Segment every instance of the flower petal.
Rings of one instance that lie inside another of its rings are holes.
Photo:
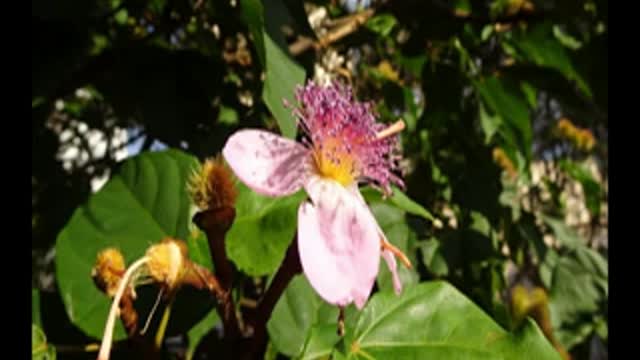
[[[306,170],[305,163],[309,152],[305,147],[294,141],[263,130],[248,129],[236,132],[228,139],[222,152],[223,156],[238,178],[254,191],[267,196],[284,196],[293,194],[301,188]]]
[[[313,201],[301,204],[298,214],[298,243],[302,267],[312,286],[325,301],[340,306],[346,306],[353,301],[359,309],[363,308],[370,294],[379,268],[380,254],[380,243],[375,222],[370,213],[343,187],[335,181],[315,177],[306,184],[306,189]]]
[[[391,272],[394,289],[396,294],[400,294],[402,290],[402,283],[398,274],[397,266],[397,262],[393,253],[393,252],[387,249],[382,250],[382,255],[386,262],[389,270]],[[371,212],[360,192],[356,183],[347,188],[352,195],[357,198],[360,203],[364,205],[369,212]],[[382,230],[376,220],[376,225],[379,236],[381,242],[390,243]]]
[[[390,271],[391,272],[394,290],[397,295],[401,294],[402,288],[402,284],[397,271],[397,263],[394,254],[389,250],[382,250],[382,256],[385,260]]]

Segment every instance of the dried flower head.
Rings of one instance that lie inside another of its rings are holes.
[[[210,210],[226,207],[234,207],[235,202],[237,195],[237,191],[235,187],[235,181],[232,173],[220,155],[206,160],[199,170],[194,172],[188,183],[188,190],[194,203],[201,211]]]
[[[179,280],[184,272],[186,260],[186,247],[177,240],[170,239],[166,239],[160,243],[152,246],[147,250],[146,255],[148,257],[147,268],[150,277],[156,282],[163,284],[170,290],[179,287]]]
[[[126,270],[124,258],[120,251],[114,248],[108,248],[98,253],[91,275],[97,287],[104,292],[110,297],[114,296],[117,290],[120,281]]]

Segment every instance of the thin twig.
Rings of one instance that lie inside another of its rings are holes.
[[[317,50],[324,48],[354,32],[370,18],[374,13],[374,9],[368,9],[356,14],[334,22],[341,24],[331,30],[317,41],[305,36],[299,36],[297,41],[289,46],[289,51],[293,56],[297,56],[312,47]]]

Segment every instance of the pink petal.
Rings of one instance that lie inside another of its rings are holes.
[[[364,307],[372,289],[379,268],[380,244],[375,222],[368,211],[343,187],[337,182],[314,177],[305,186],[314,203],[305,202],[300,206],[298,214],[298,243],[301,262],[304,271],[312,286],[325,301],[340,306],[346,306],[353,301],[359,309]]]
[[[385,260],[390,271],[392,276],[393,286],[396,294],[399,295],[402,290],[402,285],[401,281],[397,272],[397,263],[394,254],[389,250],[382,250],[382,256]]]
[[[395,292],[399,295],[402,290],[402,283],[398,274],[397,265],[394,253],[389,250],[383,250],[382,255],[386,262],[389,270],[391,272],[393,284]],[[349,192],[355,196],[361,204],[362,204],[366,207],[367,211],[371,212],[366,204],[366,203],[359,190],[357,184],[354,184],[348,187]],[[389,243],[388,239],[376,221],[376,225],[380,240],[384,242]],[[371,214],[372,218],[374,216]]]
[[[223,156],[238,178],[254,191],[267,196],[284,196],[293,194],[301,188],[306,170],[305,163],[308,156],[308,151],[305,147],[294,141],[263,130],[248,129],[236,132],[228,139],[222,152]]]

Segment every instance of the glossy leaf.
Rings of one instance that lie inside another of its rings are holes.
[[[267,26],[268,21],[274,21],[274,18],[265,18],[265,9],[259,0],[243,0],[242,7],[244,17],[255,40],[255,46],[265,70],[265,77],[262,98],[279,125],[282,135],[294,139],[297,129],[297,123],[290,110],[286,108],[283,101],[287,100],[290,104],[294,104],[294,93],[296,86],[304,84],[305,76],[305,70],[293,60],[277,42],[278,35],[268,29],[280,29],[276,26]]]
[[[267,326],[271,341],[280,352],[291,357],[296,357],[304,351],[306,355],[301,358],[313,358],[327,342],[322,331],[316,329],[312,335],[312,326],[324,324],[333,329],[335,335],[338,315],[338,309],[324,302],[315,292],[304,275],[297,275],[292,280],[276,305]],[[311,344],[305,344],[306,338],[311,338]],[[318,330],[321,334],[315,334]]]
[[[337,333],[337,325],[334,323],[330,324],[313,326],[310,331],[301,356],[297,359],[304,360],[326,359],[331,354],[335,346],[340,340],[340,338]]]
[[[226,247],[229,258],[233,261],[240,270],[252,276],[266,275],[276,270],[283,259],[286,251],[294,236],[297,224],[297,209],[304,197],[303,190],[291,196],[280,198],[274,198],[258,195],[242,183],[238,182],[239,194],[236,203],[236,216],[235,221],[228,233],[226,239]]]
[[[407,290],[400,297],[388,292],[378,293],[369,302],[358,318],[356,322],[348,325],[345,345],[350,359],[390,359],[413,358],[463,359],[560,359],[559,355],[532,321],[528,321],[523,329],[515,333],[508,333],[463,295],[447,283],[437,282],[420,284]]]

